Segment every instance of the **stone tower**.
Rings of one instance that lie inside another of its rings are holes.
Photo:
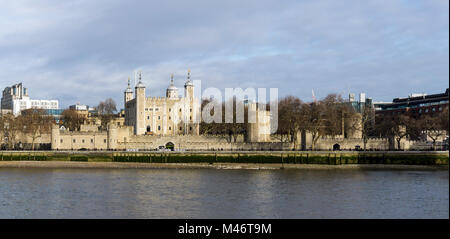
[[[51,148],[52,150],[56,150],[59,149],[60,141],[60,129],[57,124],[52,124],[51,133]]]
[[[107,127],[108,127],[107,136],[107,149],[109,150],[113,150],[117,148],[118,132],[117,125],[113,123],[109,123]]]
[[[188,70],[187,79],[187,80],[184,86],[185,90],[185,112],[186,112],[184,120],[185,124],[184,126],[185,128],[185,133],[188,134],[198,135],[199,133],[199,125],[195,123],[198,119],[196,118],[198,117],[197,110],[197,102],[195,101],[194,94],[194,85],[192,81],[191,82],[190,70]]]
[[[124,92],[124,108],[126,108],[126,103],[133,99],[133,92],[130,86],[130,78],[128,78],[128,86]]]
[[[142,72],[138,72],[138,79],[139,81],[135,88],[136,109],[136,115],[135,120],[136,118],[135,127],[135,131],[134,133],[138,135],[144,134],[146,130],[145,127],[145,108],[146,98],[145,87],[143,83],[142,82]]]
[[[247,123],[247,129],[246,142],[266,142],[270,141],[270,132],[271,126],[270,111],[262,110],[258,109],[257,103],[249,103],[248,108],[248,114],[255,114],[255,123]]]

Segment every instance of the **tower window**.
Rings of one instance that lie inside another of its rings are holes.
[[[160,120],[160,116],[158,116],[158,120]]]
[[[179,129],[181,132],[182,128],[182,127],[180,127]]]
[[[158,126],[158,130],[161,130],[161,126]]]
[[[169,125],[169,130],[171,130],[171,127]]]

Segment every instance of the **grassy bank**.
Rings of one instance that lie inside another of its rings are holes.
[[[185,164],[192,163],[229,163],[252,164],[280,164],[284,165],[299,164],[335,165],[358,164],[406,165],[449,165],[449,156],[448,152],[396,152],[392,151],[380,152],[280,152],[190,152],[95,152],[65,152],[47,151],[43,152],[31,151],[29,152],[4,152],[0,153],[0,161],[66,161],[89,162],[110,162],[133,163],[165,163],[172,164],[181,163]]]

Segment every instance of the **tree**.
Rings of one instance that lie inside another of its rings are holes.
[[[109,98],[104,101],[101,101],[98,106],[97,108],[99,115],[111,115],[117,112],[116,105],[115,101],[113,99]]]
[[[202,119],[199,126],[200,127],[199,132],[200,130],[200,134],[208,134],[213,135],[218,134],[221,130],[219,126],[220,124],[212,122],[211,123],[207,123],[202,120],[204,119]],[[213,101],[207,99],[203,99],[201,105],[201,109],[202,113],[203,111],[208,104]],[[210,115],[212,115],[214,114],[214,108],[213,108],[209,110]]]
[[[361,136],[363,140],[363,148],[365,152],[367,144],[370,135],[374,132],[375,112],[373,108],[371,107],[364,107],[360,115],[360,121],[356,123],[360,123],[358,127],[361,132]]]
[[[447,132],[441,118],[434,116],[436,117],[429,116],[427,115],[420,120],[420,127],[422,131],[423,132],[432,140],[433,146],[433,150],[436,150],[436,142],[440,137],[444,136],[448,133]]]
[[[71,109],[67,109],[62,112],[62,124],[67,128],[72,131],[75,131],[80,129],[80,127],[84,120],[84,118],[79,115],[76,110]]]
[[[335,136],[343,134],[343,127],[344,115],[349,112],[348,105],[343,103],[345,102],[340,95],[334,94],[328,94],[323,100],[319,101],[322,106],[324,121],[324,126],[325,134],[330,136],[334,138]]]
[[[0,115],[0,148],[3,148],[3,146],[5,139],[6,132],[4,131],[6,131],[5,126],[5,117],[4,117]]]
[[[302,113],[303,102],[299,98],[292,96],[287,96],[279,101],[278,106],[278,125],[277,134],[280,135],[280,140],[283,141],[287,140],[288,141],[294,143],[294,149],[296,149],[297,136],[300,131],[304,130],[304,123],[306,115]]]
[[[32,109],[22,110],[21,116],[23,123],[23,133],[30,136],[32,140],[32,150],[36,149],[35,148],[35,139],[40,138],[43,134],[47,134],[51,132],[52,119],[46,113],[44,109],[36,109]]]
[[[222,104],[222,123],[218,126],[223,130],[222,132],[227,135],[228,135],[229,139],[228,139],[231,143],[231,141],[235,142],[237,141],[237,137],[240,135],[246,134],[246,129],[245,125],[248,120],[246,116],[248,116],[248,108],[244,106],[243,102],[237,101],[235,97],[234,98],[227,101]],[[233,115],[229,116],[232,121],[233,122],[227,122],[226,119],[225,104],[229,104],[233,109],[232,114]],[[245,122],[238,122],[238,117],[241,113],[245,115],[243,115],[243,121]],[[245,110],[242,112],[238,112],[237,108],[241,108]]]
[[[11,150],[15,148],[16,140],[17,136],[23,129],[24,124],[23,117],[21,116],[16,117],[12,114],[9,114],[2,116],[3,125],[4,133],[3,133],[5,140],[7,144],[7,148]]]
[[[109,98],[104,101],[101,101],[98,106],[97,109],[99,116],[101,120],[101,125],[103,129],[106,129],[107,124],[109,123],[114,116],[114,114],[117,110],[116,108],[116,104],[113,99]]]
[[[417,131],[418,123],[414,118],[407,115],[394,115],[390,116],[384,115],[377,118],[377,130],[379,134],[383,136],[396,141],[398,150],[401,150],[401,141],[403,138],[410,137],[417,135]]]
[[[302,114],[306,116],[305,125],[307,130],[311,133],[312,139],[312,148],[310,149],[314,150],[318,139],[326,133],[325,129],[327,121],[327,120],[324,113],[324,105],[319,102],[312,102],[314,103],[304,104],[302,108]]]

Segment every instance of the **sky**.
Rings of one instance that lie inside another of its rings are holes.
[[[449,0],[412,1],[408,0],[354,0],[268,1],[264,0],[226,1],[196,0],[185,1],[91,0],[13,0],[0,0],[0,84],[2,88],[21,82],[28,88],[31,99],[59,99],[61,109],[76,103],[94,106],[107,98],[114,98],[119,108],[123,108],[123,94],[130,76],[134,82],[134,72],[141,69],[148,96],[163,96],[173,73],[175,84],[181,92],[189,69],[193,80],[202,80],[202,88],[215,87],[223,90],[228,87],[278,88],[279,97],[294,95],[305,101],[312,101],[312,89],[319,100],[332,92],[347,98],[350,92],[357,94],[364,92],[375,101],[390,101],[397,97],[406,97],[412,93],[443,93],[449,85]]]

